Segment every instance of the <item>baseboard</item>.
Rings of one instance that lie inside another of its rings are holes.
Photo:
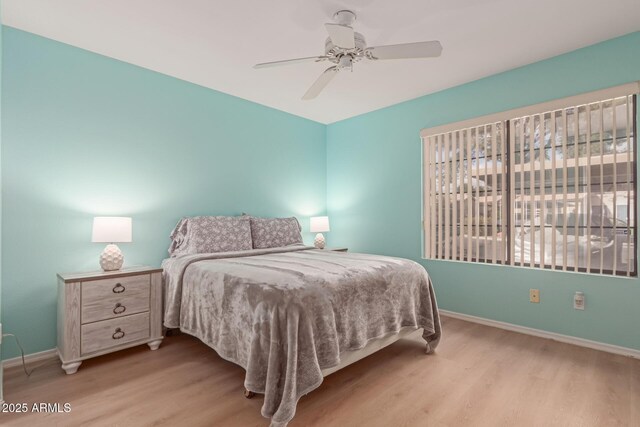
[[[640,350],[609,344],[561,334],[499,321],[446,310],[439,310],[441,315],[493,327],[533,336],[549,339],[556,341],[606,352],[640,359]]]
[[[543,338],[606,352],[640,359],[640,350],[604,343],[542,330],[494,320],[441,309],[439,311],[441,315],[510,331]],[[55,348],[36,353],[25,355],[25,362],[28,364],[54,359],[58,357],[57,349]],[[2,361],[2,365],[3,369],[19,366],[23,363],[20,356]]]
[[[57,358],[58,356],[57,349],[55,348],[39,352],[25,355],[25,362],[27,365],[30,364],[44,361]],[[3,369],[10,368],[22,365],[22,358],[20,356],[8,359],[2,361],[2,365]]]

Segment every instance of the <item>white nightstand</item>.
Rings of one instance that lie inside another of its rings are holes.
[[[162,269],[143,266],[126,268],[117,271],[64,274],[58,274],[58,305],[57,346],[63,369],[68,375],[76,372],[83,360],[141,344],[148,344],[152,351],[158,348],[163,338],[162,331]]]
[[[332,247],[334,248],[329,247],[325,247],[324,250],[331,251],[342,252],[346,252],[348,251],[348,247]]]

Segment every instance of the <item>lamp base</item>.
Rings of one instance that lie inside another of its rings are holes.
[[[108,244],[103,251],[100,256],[100,264],[101,268],[105,271],[111,271],[118,270],[122,267],[124,260],[124,256],[120,249],[117,245],[113,244]]]
[[[315,237],[314,242],[314,246],[319,249],[324,249],[325,247],[325,239],[322,233],[318,233]]]

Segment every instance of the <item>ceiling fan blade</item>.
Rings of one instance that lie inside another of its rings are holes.
[[[367,56],[371,59],[378,59],[382,60],[393,59],[426,58],[437,57],[441,55],[442,50],[442,46],[439,41],[427,41],[425,42],[420,42],[383,46],[371,47],[367,49],[368,54]]]
[[[351,49],[355,48],[355,40],[354,31],[351,27],[344,25],[327,23],[325,26],[332,42],[336,46],[346,49]]]
[[[252,67],[255,69],[267,68],[276,66],[293,64],[307,62],[320,62],[329,59],[325,56],[315,56],[313,57],[308,57],[277,61],[256,64]]]
[[[302,98],[302,100],[310,100],[318,96],[320,93],[322,91],[338,72],[338,67],[334,66],[327,69],[321,74],[307,91]]]

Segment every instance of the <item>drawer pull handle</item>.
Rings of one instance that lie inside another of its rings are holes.
[[[112,290],[114,294],[115,293],[120,293],[124,292],[126,288],[120,283],[117,283]]]
[[[124,337],[125,336],[125,332],[120,329],[122,328],[117,328],[112,336],[113,339],[120,339]]]
[[[114,310],[113,308],[113,313],[116,314],[120,314],[126,311],[126,307],[124,306],[120,303],[116,303]]]

